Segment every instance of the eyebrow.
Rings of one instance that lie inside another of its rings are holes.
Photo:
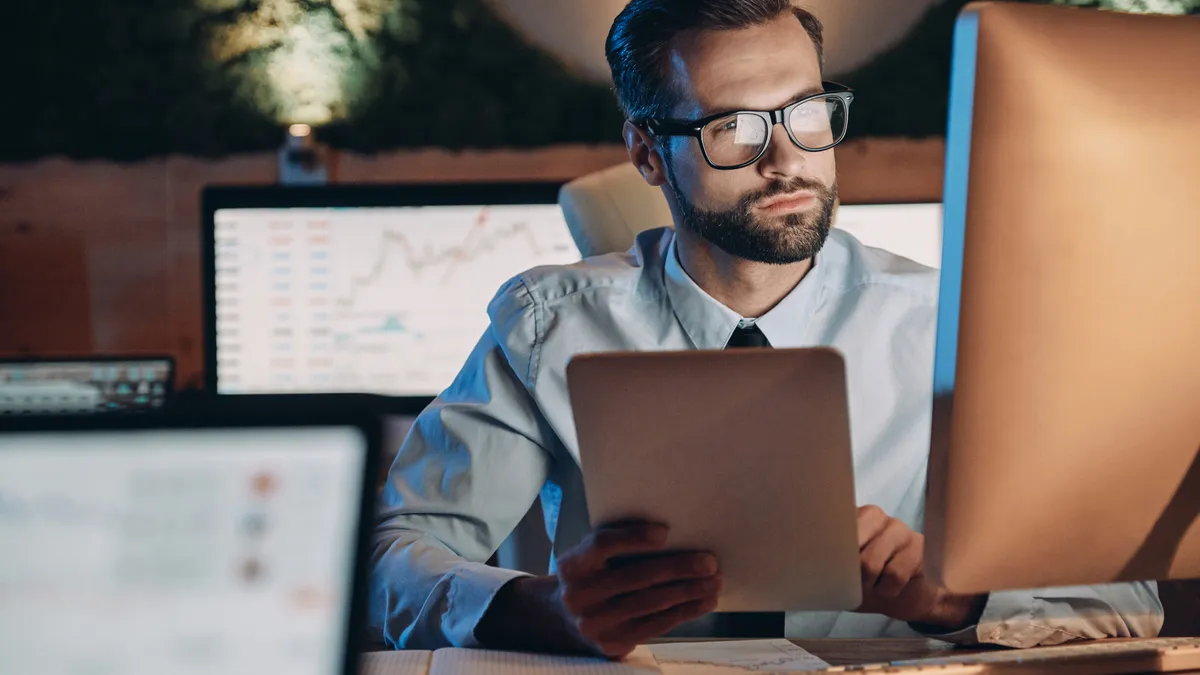
[[[810,87],[802,90],[792,97],[782,106],[779,109],[807,97],[823,93],[825,90],[823,85],[819,85],[815,87]],[[709,116],[735,112],[743,110],[760,110],[756,108],[741,107],[737,108],[723,107],[721,108],[714,108],[704,112],[699,115],[701,119]]]

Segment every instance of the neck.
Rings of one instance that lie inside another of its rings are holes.
[[[767,313],[796,287],[812,267],[812,259],[781,265],[775,265],[750,261],[730,255],[686,229],[676,228],[676,249],[680,264],[694,282],[716,300],[745,318],[757,318]]]

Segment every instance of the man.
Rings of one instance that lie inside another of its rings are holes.
[[[663,187],[676,226],[643,233],[630,253],[526,272],[504,286],[489,307],[491,324],[456,380],[420,418],[396,458],[383,497],[373,560],[371,623],[389,645],[402,648],[466,646],[601,653],[613,657],[711,613],[721,586],[719,564],[710,554],[662,552],[665,527],[641,522],[589,530],[564,371],[573,354],[599,351],[832,345],[846,356],[857,494],[864,604],[854,613],[798,613],[787,617],[787,636],[871,637],[928,634],[951,640],[1029,646],[1087,638],[1155,635],[1163,619],[1154,584],[1131,584],[959,597],[936,587],[923,576],[921,523],[928,447],[937,281],[935,271],[864,245],[828,225],[837,192],[833,147],[843,138],[851,95],[822,86],[820,25],[816,18],[782,0],[633,0],[613,24],[606,48],[618,98],[629,120],[623,130],[630,157],[649,184]],[[551,576],[534,577],[482,565],[516,525],[539,491],[554,549]]]

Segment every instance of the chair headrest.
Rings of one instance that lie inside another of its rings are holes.
[[[584,257],[612,252],[624,252],[632,246],[637,235],[644,230],[672,225],[672,215],[661,190],[647,184],[641,175],[631,163],[626,162],[582,177],[568,183],[560,190],[559,201],[572,236]]]

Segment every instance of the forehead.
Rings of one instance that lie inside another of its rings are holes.
[[[673,112],[674,116],[688,117],[735,109],[775,109],[806,93],[821,91],[821,71],[815,47],[804,26],[788,11],[769,23],[744,29],[716,31],[692,31],[681,35],[673,42],[667,72],[677,93],[677,104]]]

